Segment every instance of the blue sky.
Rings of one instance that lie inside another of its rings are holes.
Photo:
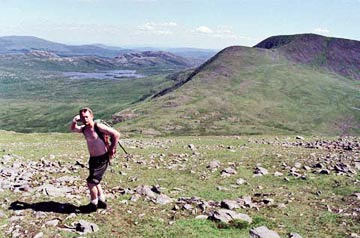
[[[57,42],[71,44],[85,44],[100,43],[116,46],[188,47],[220,49],[232,45],[252,46],[265,38],[275,35],[307,33],[314,33],[329,36],[360,40],[360,0],[213,0],[30,0],[0,0],[0,36],[13,35],[30,35]]]

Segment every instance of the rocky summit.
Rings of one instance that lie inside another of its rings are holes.
[[[82,209],[89,201],[85,180],[87,176],[87,154],[85,146],[79,139],[62,134],[42,135],[47,142],[31,142],[32,135],[0,132],[0,164],[0,199],[2,203],[0,210],[0,232],[6,237],[56,237],[93,235],[104,238],[110,231],[117,237],[150,237],[154,235],[181,237],[194,235],[204,235],[208,232],[215,233],[222,237],[312,237],[327,237],[335,234],[344,237],[357,235],[357,222],[359,218],[359,154],[358,139],[354,137],[324,138],[303,136],[279,136],[275,137],[247,136],[225,137],[176,137],[145,139],[123,139],[122,142],[129,152],[128,157],[120,153],[113,161],[102,182],[106,195],[108,208],[91,213]],[[319,231],[318,226],[327,226]]]

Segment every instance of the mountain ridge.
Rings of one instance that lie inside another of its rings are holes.
[[[198,68],[177,80],[175,84],[155,94],[148,100],[132,108],[125,109],[124,113],[131,113],[138,116],[118,125],[131,131],[137,128],[151,128],[159,134],[220,134],[267,134],[280,133],[291,134],[298,133],[338,135],[349,134],[360,134],[360,112],[353,108],[359,108],[360,98],[358,81],[351,77],[346,77],[323,68],[296,62],[281,50],[252,47],[233,46],[224,49]],[[122,113],[120,112],[113,116],[114,122]]]
[[[295,62],[325,69],[346,77],[354,78],[352,79],[360,80],[360,41],[341,38],[327,37],[315,34],[297,34],[295,35],[285,35],[273,36],[266,39],[255,45],[254,48],[261,48],[273,50],[276,50],[282,53],[289,59]]]

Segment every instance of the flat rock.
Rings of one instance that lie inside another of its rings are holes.
[[[240,206],[238,202],[233,200],[223,199],[225,200],[221,201],[220,205],[222,209],[223,208],[233,210],[239,208],[240,208]]]
[[[190,204],[185,204],[183,207],[184,210],[189,210],[193,209],[193,206]]]
[[[241,178],[240,178],[236,180],[236,184],[239,185],[245,184],[246,182],[247,181]]]
[[[226,209],[219,209],[219,210],[212,212],[214,213],[210,216],[213,220],[221,222],[228,223],[231,221],[236,220],[244,221],[250,223],[252,222],[252,220],[248,215],[240,213],[238,213],[234,211]]]
[[[256,167],[254,171],[254,175],[256,176],[260,176],[268,174],[268,170],[262,167]]]
[[[130,199],[130,201],[134,202],[138,201],[141,197],[141,195],[139,194],[133,194]]]
[[[45,223],[45,226],[50,227],[56,227],[58,225],[59,221],[58,219],[52,219],[54,220],[50,220]]]
[[[162,194],[158,195],[155,201],[155,203],[162,205],[163,205],[173,202],[173,199],[168,196],[165,194]]]
[[[220,161],[216,160],[212,161],[211,161],[207,167],[208,168],[213,171],[214,170],[215,170],[221,166],[221,165]]]
[[[57,187],[51,184],[46,184],[35,188],[36,191],[41,191],[46,195],[53,197],[62,197],[66,196],[67,193],[71,193],[73,190],[73,188],[65,186],[59,187]]]
[[[269,230],[266,226],[262,226],[260,227],[254,228],[249,231],[251,237],[256,238],[281,238],[275,231]]]
[[[194,218],[200,220],[204,220],[208,219],[208,216],[207,215],[199,215]]]
[[[56,182],[63,182],[72,183],[81,179],[80,178],[79,176],[63,176],[61,177],[56,179]]]
[[[274,174],[274,176],[279,177],[279,176],[283,176],[284,174],[280,172],[276,171]]]
[[[156,194],[153,192],[151,187],[147,185],[139,185],[136,189],[136,193],[147,197],[150,198],[156,198]]]
[[[224,169],[220,172],[223,174],[223,173],[232,174],[237,174],[237,171],[233,168],[229,167]]]

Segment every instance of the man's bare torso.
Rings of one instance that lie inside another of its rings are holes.
[[[108,151],[104,142],[99,136],[96,132],[94,127],[86,126],[85,126],[83,130],[83,133],[87,142],[87,145],[90,156],[93,157],[99,156],[104,154]]]

